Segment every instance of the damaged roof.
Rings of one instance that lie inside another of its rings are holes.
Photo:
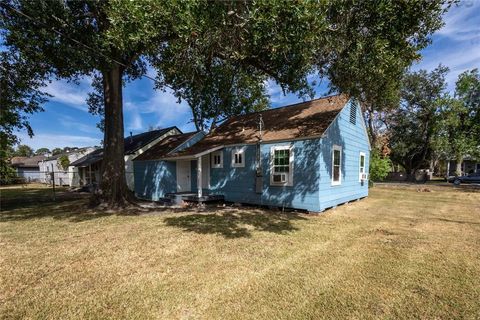
[[[175,157],[182,157],[193,156],[211,149],[218,148],[229,145],[242,144],[253,144],[260,141],[260,133],[259,129],[260,117],[263,119],[262,142],[285,140],[292,140],[302,138],[318,137],[322,135],[333,121],[349,100],[348,96],[341,94],[340,95],[330,96],[296,104],[233,117],[226,121],[207,135],[200,141],[191,147],[175,153],[170,156]]]

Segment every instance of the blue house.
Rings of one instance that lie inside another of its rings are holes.
[[[166,148],[151,149],[134,160],[135,192],[138,198],[158,200],[170,193],[194,193],[199,199],[207,195],[221,195],[227,201],[307,210],[311,212],[319,212],[336,205],[368,196],[369,141],[360,107],[357,102],[343,95],[337,95],[279,108],[232,117],[206,136],[197,133]]]

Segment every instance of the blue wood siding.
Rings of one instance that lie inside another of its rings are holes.
[[[40,181],[41,175],[39,167],[17,167],[17,176],[25,179],[25,181],[29,182]]]
[[[227,201],[293,208],[315,211],[319,211],[318,178],[319,160],[318,155],[319,139],[267,144],[261,144],[261,154],[263,178],[263,193],[255,193],[255,171],[256,145],[243,146],[245,151],[245,167],[231,167],[233,146],[223,149],[223,168],[210,168],[210,194],[223,194]],[[293,186],[270,186],[270,158],[271,146],[293,145],[294,158],[293,173]]]
[[[365,171],[368,175],[369,165],[369,143],[364,124],[360,121],[364,121],[359,106],[357,109],[357,117],[355,125],[350,122],[350,114],[351,102],[349,102],[336,119],[329,127],[321,141],[319,157],[321,165],[320,168],[320,190],[319,194],[320,200],[320,210],[332,207],[342,203],[368,196],[368,181],[362,184],[359,180],[360,156],[360,152],[365,153]],[[342,147],[341,158],[341,185],[332,185],[331,181],[332,175],[332,152],[334,144]]]
[[[134,173],[135,193],[137,197],[156,201],[163,197],[167,193],[176,192],[176,161],[161,161],[155,160],[153,161],[134,161]]]

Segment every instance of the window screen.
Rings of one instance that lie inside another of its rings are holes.
[[[340,181],[341,160],[341,151],[338,149],[334,149],[333,154],[333,182],[339,183]]]
[[[274,153],[274,172],[277,173],[287,173],[289,172],[289,168],[290,150],[286,149],[281,149],[283,150],[275,150]]]

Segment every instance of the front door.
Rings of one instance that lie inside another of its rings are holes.
[[[187,160],[183,161],[176,161],[176,168],[177,188],[177,192],[190,192],[191,190],[191,176],[190,178],[191,170],[191,162],[190,160]]]

